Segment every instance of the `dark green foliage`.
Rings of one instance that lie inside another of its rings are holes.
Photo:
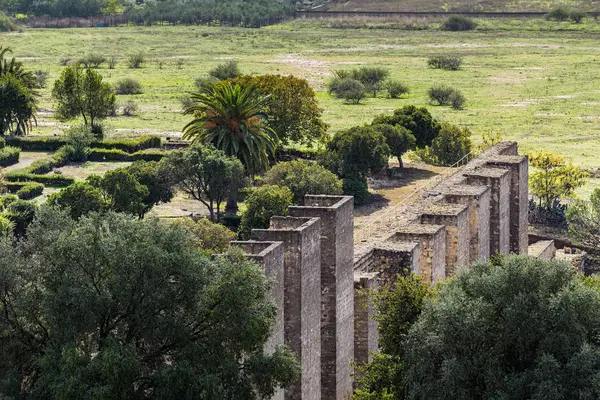
[[[418,108],[412,105],[407,105],[400,109],[395,110],[393,115],[382,115],[375,117],[373,124],[386,124],[402,126],[410,131],[416,139],[416,143],[417,147],[422,147],[430,145],[434,138],[438,135],[440,127],[439,123],[434,119],[426,108]]]
[[[469,18],[459,15],[450,16],[442,25],[441,29],[449,31],[465,31],[474,30],[477,26],[476,22]]]
[[[481,263],[464,270],[453,279],[442,285],[435,301],[427,301],[420,317],[410,330],[405,346],[406,352],[406,386],[409,399],[591,399],[600,397],[600,390],[596,384],[600,376],[600,345],[596,330],[600,324],[600,295],[597,288],[578,279],[576,269],[567,263],[506,255],[494,265]]]
[[[74,221],[64,212],[47,207],[40,210],[39,217],[29,228],[27,242],[16,249],[9,240],[0,241],[0,298],[3,303],[3,317],[0,321],[0,393],[7,398],[57,398],[72,400],[88,397],[103,399],[141,399],[149,396],[155,399],[202,399],[247,400],[270,397],[277,386],[288,387],[298,377],[298,365],[289,351],[283,347],[270,354],[264,353],[263,346],[271,332],[277,310],[268,295],[270,286],[261,269],[235,251],[213,261],[193,244],[189,232],[185,229],[155,220],[139,221],[115,213],[93,214]],[[27,385],[11,384],[26,381]]]
[[[144,52],[140,52],[133,54],[128,57],[128,64],[129,68],[133,69],[137,69],[142,68],[144,63],[145,63],[145,56]]]
[[[5,167],[17,163],[19,160],[20,154],[20,150],[18,147],[8,146],[0,149],[0,166]]]
[[[71,127],[64,133],[69,150],[69,161],[78,162],[82,162],[87,159],[89,152],[89,148],[94,140],[94,136],[91,131],[90,128],[84,125],[80,125]]]
[[[166,170],[157,162],[136,161],[126,169],[136,178],[138,182],[145,186],[148,190],[148,195],[142,200],[144,207],[139,215],[142,216],[150,210],[155,205],[168,202],[172,199],[173,195],[172,184]]]
[[[219,81],[231,79],[238,77],[242,75],[242,73],[239,68],[237,61],[230,61],[218,65],[208,73],[210,77],[214,78]]]
[[[6,140],[2,137],[0,137],[0,149],[3,149],[6,145]]]
[[[307,194],[338,195],[342,193],[342,182],[337,178],[335,174],[318,164],[303,160],[290,161],[277,164],[267,172],[264,180],[267,184],[284,186],[290,189],[293,195],[293,200],[294,204],[304,204],[304,196]]]
[[[226,227],[220,224],[214,223],[206,219],[202,219],[195,221],[191,218],[184,217],[175,219],[172,223],[187,230],[191,233],[190,238],[192,244],[204,250],[209,254],[221,254],[225,252],[229,249],[231,240],[235,240],[235,233]]]
[[[385,81],[389,75],[389,70],[385,68],[379,67],[373,67],[363,66],[353,73],[353,77],[357,80],[362,83],[367,91],[371,93],[372,97],[377,97],[377,92],[382,89]]]
[[[589,201],[576,200],[568,206],[566,215],[568,223],[569,233],[569,237],[576,243],[591,249],[600,249],[600,189],[595,189],[591,195]]]
[[[342,181],[343,187],[343,193],[354,197],[354,205],[359,206],[367,203],[370,199],[370,194],[368,190],[368,184],[366,178],[362,176],[358,175],[352,175],[343,177]]]
[[[548,20],[559,21],[565,21],[569,18],[570,12],[569,10],[565,8],[560,7],[552,10],[546,15],[546,19]]]
[[[30,181],[42,183],[46,186],[65,187],[75,182],[74,178],[68,177],[61,174],[36,174],[27,172],[15,171],[7,173],[6,178],[8,181],[17,182],[28,182]]]
[[[433,87],[428,90],[428,94],[431,103],[436,103],[439,105],[449,105],[458,110],[462,109],[466,101],[465,97],[461,92],[454,88],[443,85],[438,85]]]
[[[436,165],[449,166],[453,166],[460,161],[463,163],[467,161],[466,157],[472,150],[471,133],[467,128],[463,128],[447,123],[442,123],[439,135],[433,141],[431,146],[416,151],[417,155],[425,162]]]
[[[28,226],[34,219],[37,209],[36,205],[32,202],[19,199],[14,201],[13,201],[8,205],[3,213],[4,216],[14,223],[14,235],[18,237],[23,237],[26,235]]]
[[[399,277],[391,286],[384,286],[377,292],[370,295],[371,300],[376,311],[375,318],[378,324],[379,342],[381,353],[373,357],[373,361],[367,365],[359,365],[358,389],[354,396],[355,400],[380,399],[404,399],[405,343],[408,333],[421,314],[426,299],[433,294],[432,289],[417,276],[413,274]]]
[[[77,67],[66,67],[57,81],[55,82],[52,94],[56,101],[56,114],[59,119],[66,121],[71,120],[77,117],[82,117],[84,124],[92,127],[92,130],[96,137],[102,137],[93,129],[98,129],[100,121],[109,115],[110,111],[114,108],[116,98],[109,83],[103,82],[102,76],[90,68],[84,69]]]
[[[574,10],[569,13],[569,17],[573,23],[580,24],[588,15],[587,13],[580,11],[578,11]]]
[[[416,145],[416,139],[412,133],[407,129],[399,125],[379,124],[372,126],[378,131],[383,134],[390,149],[392,155],[397,157],[400,167],[403,167],[402,154],[406,153],[407,151],[415,149]]]
[[[442,69],[450,71],[455,71],[459,69],[462,63],[462,57],[455,55],[439,55],[435,56],[429,57],[428,62],[428,66],[435,69]]]
[[[390,98],[398,98],[404,94],[410,93],[410,89],[406,85],[399,81],[393,80],[388,80],[384,85],[384,87],[387,91]]]
[[[175,151],[169,154],[164,161],[164,172],[168,178],[177,188],[193,198],[201,202],[208,208],[212,220],[216,222],[220,213],[221,205],[232,193],[236,193],[241,186],[244,173],[243,165],[237,158],[228,156],[223,151],[197,143],[184,150]]]
[[[142,217],[147,210],[151,207],[144,203],[144,200],[148,198],[150,194],[148,188],[144,185],[127,168],[120,168],[115,170],[109,171],[101,178],[97,176],[93,175],[87,179],[87,182],[99,189],[107,203],[107,207],[113,211],[120,212]]]
[[[71,218],[76,219],[93,211],[98,212],[105,210],[107,205],[101,191],[97,188],[86,182],[76,182],[61,190],[49,196],[47,200],[48,204],[62,208],[68,208]]]
[[[365,86],[359,81],[354,79],[344,79],[339,82],[336,86],[333,92],[337,98],[342,98],[347,102],[353,104],[359,104],[361,100],[365,98],[367,93]]]
[[[1,197],[0,198],[0,211],[5,211],[11,203],[19,199],[18,198],[17,196],[12,194],[8,194],[10,195],[5,195]]]
[[[137,138],[113,140],[107,140],[93,143],[92,147],[96,148],[111,149],[118,149],[126,152],[133,153],[140,150],[152,148],[160,148],[162,145],[160,136],[155,135],[144,135]]]
[[[286,216],[288,212],[288,207],[293,204],[293,195],[289,188],[272,185],[259,186],[245,201],[246,209],[243,214],[240,226],[238,232],[240,239],[245,240],[250,239],[251,229],[265,229],[269,228],[271,216]]]
[[[129,78],[125,78],[118,81],[115,85],[115,90],[117,94],[122,95],[128,95],[143,94],[143,89],[141,83],[135,79]]]
[[[31,125],[31,121],[35,119],[35,114],[37,107],[35,97],[33,93],[22,80],[10,73],[6,74],[0,74],[0,135],[10,134],[23,135],[29,132]]]
[[[32,199],[36,197],[41,196],[45,186],[43,184],[35,182],[29,182],[21,187],[16,193],[19,199],[28,200]]]
[[[7,145],[18,147],[25,151],[54,151],[67,143],[64,139],[56,137],[35,137],[37,138],[17,137],[10,136],[5,138]]]
[[[150,150],[140,151],[133,153],[128,153],[124,151],[115,149],[104,149],[92,148],[88,155],[88,160],[93,161],[136,161],[140,160],[147,161],[159,161],[167,155],[167,152],[163,151],[152,151]]]
[[[7,32],[16,31],[17,27],[7,15],[0,11],[0,32]]]

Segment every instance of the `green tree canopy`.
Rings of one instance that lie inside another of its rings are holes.
[[[91,185],[87,182],[76,182],[57,192],[50,195],[47,200],[48,204],[62,208],[69,208],[70,216],[74,219],[79,219],[81,216],[93,211],[99,212],[104,210],[107,206],[106,202],[100,189]]]
[[[191,115],[195,118],[185,126],[183,138],[206,144],[211,144],[228,155],[237,157],[242,163],[248,173],[252,175],[266,170],[269,165],[269,156],[273,156],[277,145],[277,135],[268,124],[266,112],[268,97],[262,93],[257,85],[243,86],[229,82],[221,82],[217,84],[208,84],[197,93],[192,95],[192,105],[184,110],[185,115]]]
[[[397,157],[400,167],[403,167],[402,155],[408,151],[414,149],[416,145],[416,140],[413,134],[407,129],[399,125],[379,124],[374,126],[375,129],[384,135],[386,142],[391,150],[391,154]]]
[[[146,186],[139,182],[135,175],[125,168],[120,168],[108,172],[102,177],[95,175],[88,177],[87,182],[91,185],[99,189],[106,203],[107,208],[114,211],[126,213],[142,217],[148,207],[143,201],[151,194]]]
[[[200,143],[196,143],[186,149],[171,152],[164,161],[164,172],[170,181],[180,190],[206,206],[210,213],[211,218],[214,222],[219,215],[222,203],[226,200],[232,192],[237,192],[243,181],[244,168],[241,162],[234,157],[227,156],[224,152],[211,146],[206,146]]]
[[[412,105],[407,105],[400,109],[395,110],[392,115],[382,115],[375,117],[373,124],[383,124],[398,125],[402,126],[410,131],[416,139],[416,145],[421,148],[426,146],[430,146],[439,133],[440,128],[440,124],[434,119],[426,108],[418,108]]]
[[[9,60],[6,55],[11,52],[11,48],[4,48],[0,45],[0,135],[10,134],[23,135],[29,132],[31,127],[31,122],[35,120],[35,114],[37,110],[37,93],[35,90],[35,79],[33,73],[24,69],[22,63],[13,58]]]
[[[91,68],[83,69],[77,66],[69,66],[62,71],[61,75],[54,85],[52,94],[56,101],[56,114],[59,119],[67,121],[79,117],[83,118],[84,124],[92,127],[97,126],[100,120],[105,119],[114,108],[116,103],[116,98],[111,86],[109,83],[103,82],[102,76]]]
[[[286,216],[288,213],[288,208],[292,203],[293,195],[289,188],[272,185],[264,185],[255,190],[245,201],[246,209],[243,214],[240,226],[238,232],[240,238],[245,240],[250,238],[251,229],[265,229],[269,228],[271,216]]]
[[[600,323],[600,293],[579,279],[575,268],[564,262],[548,261],[516,256],[502,258],[496,265],[479,263],[442,285],[435,300],[426,302],[422,314],[410,331],[406,343],[406,385],[409,399],[590,399],[600,397],[600,341],[597,334]]]
[[[156,399],[253,399],[271,396],[276,387],[290,385],[297,377],[297,363],[289,350],[281,347],[271,354],[264,353],[263,346],[270,334],[277,310],[268,296],[269,284],[260,268],[235,251],[214,261],[192,245],[187,230],[155,220],[137,220],[118,213],[90,214],[74,222],[66,213],[48,207],[42,209],[37,220],[29,227],[28,240],[15,247],[8,239],[0,240],[0,310],[0,396],[7,398],[25,398],[98,399],[138,399],[150,397]]]
[[[269,170],[265,177],[265,182],[269,184],[285,186],[291,190],[294,204],[304,204],[304,195],[309,194],[338,195],[342,193],[342,183],[335,174],[318,164],[304,160],[299,159],[294,161],[278,163]]]
[[[311,144],[316,141],[321,143],[325,138],[327,126],[321,119],[323,111],[318,104],[315,93],[306,80],[292,76],[272,75],[263,75],[259,76],[244,76],[232,81],[246,86],[251,85],[257,85],[262,93],[268,96],[266,103],[266,113],[269,118],[269,125],[275,132],[282,143],[297,142]]]

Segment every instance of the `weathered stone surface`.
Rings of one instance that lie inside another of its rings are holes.
[[[354,296],[353,247],[354,233],[353,198],[349,196],[328,196],[306,195],[304,202],[305,206],[289,207],[290,215],[296,217],[317,217],[321,219],[321,373],[322,398],[342,400],[351,397],[353,388],[352,382],[354,351]]]
[[[269,230],[252,230],[252,238],[261,241],[279,241],[284,243],[284,332],[285,342],[296,354],[301,364],[301,375],[300,380],[285,392],[285,398],[292,400],[304,400],[321,399],[321,331],[320,326],[321,304],[320,297],[321,265],[321,223],[319,218],[272,217]]]
[[[379,290],[379,273],[375,272],[362,272],[356,274],[354,278],[354,358],[357,366],[371,361],[371,352],[377,351],[378,347],[378,342],[377,325],[374,319],[375,311],[368,292]]]
[[[551,260],[555,258],[556,250],[555,245],[553,240],[543,240],[534,243],[528,246],[528,251],[530,256],[537,258],[541,260]]]

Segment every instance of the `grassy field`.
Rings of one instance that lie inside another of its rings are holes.
[[[370,25],[365,22],[296,21],[257,30],[213,27],[135,27],[47,30],[25,29],[22,33],[0,34],[0,45],[11,47],[30,69],[49,71],[48,88],[41,91],[41,111],[33,134],[60,135],[62,124],[53,119],[50,87],[62,69],[58,61],[63,58],[75,59],[91,52],[121,58],[115,70],[104,67],[99,70],[110,83],[128,76],[139,80],[146,90],[143,95],[117,97],[120,103],[132,99],[141,107],[137,116],[107,119],[113,137],[133,136],[142,133],[155,133],[176,137],[188,119],[180,114],[179,97],[194,89],[193,80],[225,60],[237,59],[243,72],[250,74],[276,73],[296,75],[307,79],[316,90],[331,132],[370,122],[374,115],[390,112],[406,104],[428,105],[426,90],[434,84],[444,83],[462,90],[468,100],[466,109],[459,112],[446,107],[428,106],[438,119],[470,127],[477,142],[481,133],[492,130],[501,132],[505,138],[520,141],[524,149],[547,149],[567,155],[580,165],[599,168],[600,140],[600,26],[592,20],[580,25],[551,23],[541,20],[483,21],[477,31],[461,33],[441,32],[431,23],[427,30],[417,31],[394,29],[395,25],[375,22]],[[363,64],[383,66],[391,70],[393,78],[402,80],[410,86],[411,92],[406,98],[392,100],[384,98],[368,99],[361,105],[348,105],[326,94],[325,84],[334,68],[353,68]],[[427,57],[436,54],[458,54],[464,57],[464,66],[460,71],[452,72],[428,69],[426,63]],[[128,69],[125,61],[128,55],[141,50],[146,53],[147,62],[143,70]],[[184,61],[180,69],[177,65],[178,59]],[[165,63],[160,69],[158,61]]]
[[[498,11],[503,12],[513,12],[526,11],[530,12],[547,11],[557,7],[564,7],[587,11],[597,11],[600,1],[596,0],[430,0],[426,1],[420,0],[333,0],[327,9],[341,11],[401,11],[436,12],[442,11],[465,12],[469,11],[482,12]]]

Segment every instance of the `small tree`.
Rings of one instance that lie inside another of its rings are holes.
[[[128,61],[129,68],[133,69],[137,69],[142,68],[144,63],[145,63],[145,56],[144,52],[139,52],[129,56]]]
[[[436,56],[429,57],[428,62],[428,66],[435,69],[442,69],[450,71],[455,71],[459,69],[462,63],[462,59],[460,56],[452,55],[438,55]]]
[[[391,154],[397,157],[400,167],[403,167],[402,155],[408,151],[416,148],[416,139],[412,133],[407,129],[399,125],[379,124],[374,126],[375,129],[384,135],[387,143],[391,150]]]
[[[87,159],[89,152],[89,148],[94,140],[94,136],[89,127],[84,125],[80,125],[76,126],[73,126],[66,130],[64,134],[68,146],[69,158],[70,161],[79,162],[85,161]]]
[[[293,204],[293,195],[289,188],[272,185],[265,185],[255,190],[245,201],[246,209],[243,214],[238,233],[240,238],[245,240],[250,238],[251,229],[265,229],[269,228],[270,220],[272,216],[283,216],[287,215],[289,206]]]
[[[102,177],[95,175],[88,177],[87,182],[100,190],[108,208],[116,212],[120,212],[142,217],[147,207],[144,201],[149,195],[149,191],[147,187],[139,182],[133,174],[124,168],[119,168],[108,172]]]
[[[574,195],[574,191],[585,184],[588,174],[583,169],[574,166],[562,156],[557,154],[543,151],[533,153],[529,153],[529,163],[535,168],[533,172],[530,172],[529,179],[530,191],[539,201],[541,206],[550,211],[554,202]]]
[[[335,174],[320,165],[304,160],[295,160],[288,162],[283,162],[275,165],[266,175],[264,181],[268,184],[286,186],[292,191],[294,204],[303,204],[305,194],[337,195],[342,193],[342,182],[337,178]]]
[[[57,192],[50,195],[47,200],[48,204],[62,208],[68,209],[72,219],[78,219],[82,216],[92,211],[97,212],[105,210],[108,206],[103,196],[101,191],[97,188],[86,182],[76,182]]]
[[[546,19],[548,20],[559,21],[559,22],[568,20],[569,18],[570,12],[569,10],[565,8],[560,7],[552,10],[547,14],[546,15]]]
[[[109,83],[103,82],[102,76],[92,69],[84,69],[69,66],[64,69],[59,79],[55,82],[52,94],[56,101],[56,114],[59,119],[67,121],[75,118],[79,116],[83,118],[84,124],[93,128],[98,126],[100,121],[109,115],[111,111],[115,108],[116,98]]]
[[[10,133],[17,135],[23,135],[29,132],[31,128],[31,121],[35,121],[35,113],[37,109],[37,103],[33,92],[21,80],[9,73],[7,74],[0,74],[0,134],[3,135]]]
[[[116,93],[120,95],[128,95],[143,94],[143,87],[139,82],[134,79],[130,78],[127,78],[120,80],[116,83],[115,88]]]
[[[592,249],[600,249],[600,189],[596,188],[588,201],[577,200],[568,206],[566,215],[569,229],[569,236],[574,242]]]
[[[230,242],[235,239],[235,233],[230,230],[226,227],[220,224],[214,223],[206,219],[200,219],[197,222],[190,218],[178,218],[171,222],[176,226],[186,229],[191,233],[190,240],[193,245],[202,249],[208,254],[217,254],[224,253],[230,246]]]
[[[337,98],[340,98],[346,100],[346,102],[353,104],[359,104],[361,100],[365,98],[367,92],[365,87],[360,81],[353,79],[344,79],[338,83],[334,91],[333,92]]]
[[[207,146],[197,143],[184,150],[174,151],[165,159],[164,164],[165,171],[171,182],[179,189],[196,200],[200,201],[208,208],[211,220],[216,221],[220,215],[221,204],[226,201],[231,192],[237,191],[241,185],[244,173],[244,167],[237,158],[227,156],[223,151],[217,150],[211,146]]]
[[[447,123],[442,123],[439,135],[433,141],[431,147],[427,147],[423,149],[419,149],[417,153],[423,161],[432,164],[446,166],[452,166],[461,161],[469,161],[465,159],[472,150],[471,133],[467,128],[463,128]]]
[[[406,85],[399,81],[393,80],[389,80],[384,84],[384,88],[387,90],[389,98],[398,98],[404,94],[410,93],[410,89]]]
[[[209,71],[209,76],[218,80],[219,81],[231,79],[238,77],[242,75],[237,62],[232,60],[222,64],[217,65],[215,68]]]
[[[362,83],[367,91],[371,93],[372,97],[376,97],[378,91],[382,89],[385,81],[389,75],[389,70],[385,68],[377,67],[372,67],[364,66],[355,71],[353,78],[357,80]]]
[[[125,169],[135,177],[137,181],[148,189],[148,195],[142,201],[144,205],[142,211],[139,215],[141,219],[153,206],[162,203],[168,203],[173,197],[173,184],[167,170],[159,162],[149,161],[136,161]]]
[[[395,110],[393,115],[381,115],[374,118],[373,125],[382,124],[399,125],[409,130],[415,138],[417,147],[422,147],[429,146],[439,133],[440,125],[432,116],[426,108],[418,108],[412,105],[407,105],[400,109]]]
[[[449,105],[458,110],[462,109],[466,101],[465,97],[461,92],[454,88],[449,87],[444,85],[438,85],[433,87],[428,90],[428,94],[430,98],[430,102],[434,104],[436,103],[440,105]]]
[[[451,15],[442,25],[442,29],[449,31],[466,31],[473,30],[477,27],[477,23],[471,19],[463,16],[457,15]]]

